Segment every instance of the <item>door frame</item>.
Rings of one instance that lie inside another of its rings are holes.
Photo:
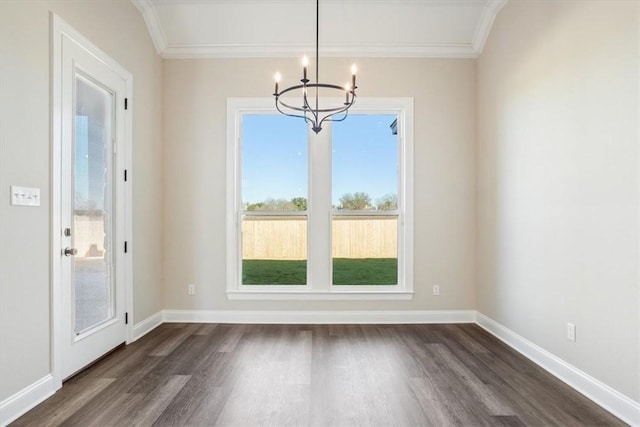
[[[51,227],[50,231],[51,323],[51,367],[55,391],[62,386],[62,341],[64,334],[62,327],[62,274],[60,253],[62,246],[61,234],[62,230],[61,208],[62,136],[62,42],[65,37],[73,41],[125,80],[127,105],[124,116],[125,135],[124,152],[118,152],[117,156],[124,156],[124,163],[127,174],[126,184],[121,194],[116,195],[118,201],[124,204],[124,239],[127,243],[127,253],[122,257],[124,264],[125,311],[129,320],[126,325],[126,344],[132,342],[133,321],[132,252],[133,244],[132,219],[132,98],[133,78],[131,74],[62,19],[54,13],[50,13],[51,43],[51,185],[50,211]],[[114,174],[120,174],[124,172],[114,168]],[[117,241],[113,247],[117,247],[123,242]]]

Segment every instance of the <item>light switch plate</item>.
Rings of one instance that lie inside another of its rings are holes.
[[[35,188],[16,186],[10,186],[11,196],[11,205],[22,206],[40,206],[40,188]]]

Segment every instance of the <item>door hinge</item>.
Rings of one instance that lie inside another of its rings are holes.
[[[124,101],[124,109],[127,110],[128,108],[128,98],[125,98]]]
[[[126,240],[124,243],[124,253],[127,253],[128,251],[128,243]]]
[[[126,312],[125,315],[125,324],[128,324],[128,312]]]
[[[128,178],[128,174],[126,168],[124,171],[124,181],[127,182]]]

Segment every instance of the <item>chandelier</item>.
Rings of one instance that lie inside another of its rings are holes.
[[[318,58],[319,34],[319,0],[316,0],[316,40],[315,83],[311,82],[307,77],[308,58],[304,56],[302,61],[303,69],[303,76],[298,85],[291,86],[279,91],[280,73],[275,74],[275,90],[274,94],[276,108],[282,114],[288,116],[302,118],[311,125],[312,130],[317,134],[322,130],[322,124],[326,121],[342,121],[347,117],[349,108],[356,102],[356,68],[355,63],[351,69],[351,83],[344,86],[324,83],[319,83],[319,62]],[[329,105],[321,105],[319,99],[320,89],[326,89],[332,91],[338,91],[344,94],[344,103]],[[299,102],[299,98],[292,98],[297,93],[302,96],[301,104],[293,105],[294,99]],[[313,95],[309,97],[310,90]],[[289,96],[290,100],[285,95]]]

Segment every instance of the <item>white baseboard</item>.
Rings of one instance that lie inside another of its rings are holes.
[[[504,326],[479,312],[477,312],[476,323],[481,327],[561,380],[605,409],[632,426],[640,427],[640,403],[636,402],[605,384],[596,379],[533,343]]]
[[[53,374],[49,374],[15,394],[0,402],[0,426],[5,426],[13,421],[55,393],[55,387]]]
[[[163,312],[161,311],[150,316],[142,321],[138,323],[133,326],[133,333],[132,342],[137,340],[159,326],[163,323]]]
[[[274,324],[393,324],[448,323],[473,323],[475,319],[475,310],[457,310],[453,311],[445,310],[423,311],[220,311],[198,310],[163,310],[163,321],[171,323],[251,323]]]

